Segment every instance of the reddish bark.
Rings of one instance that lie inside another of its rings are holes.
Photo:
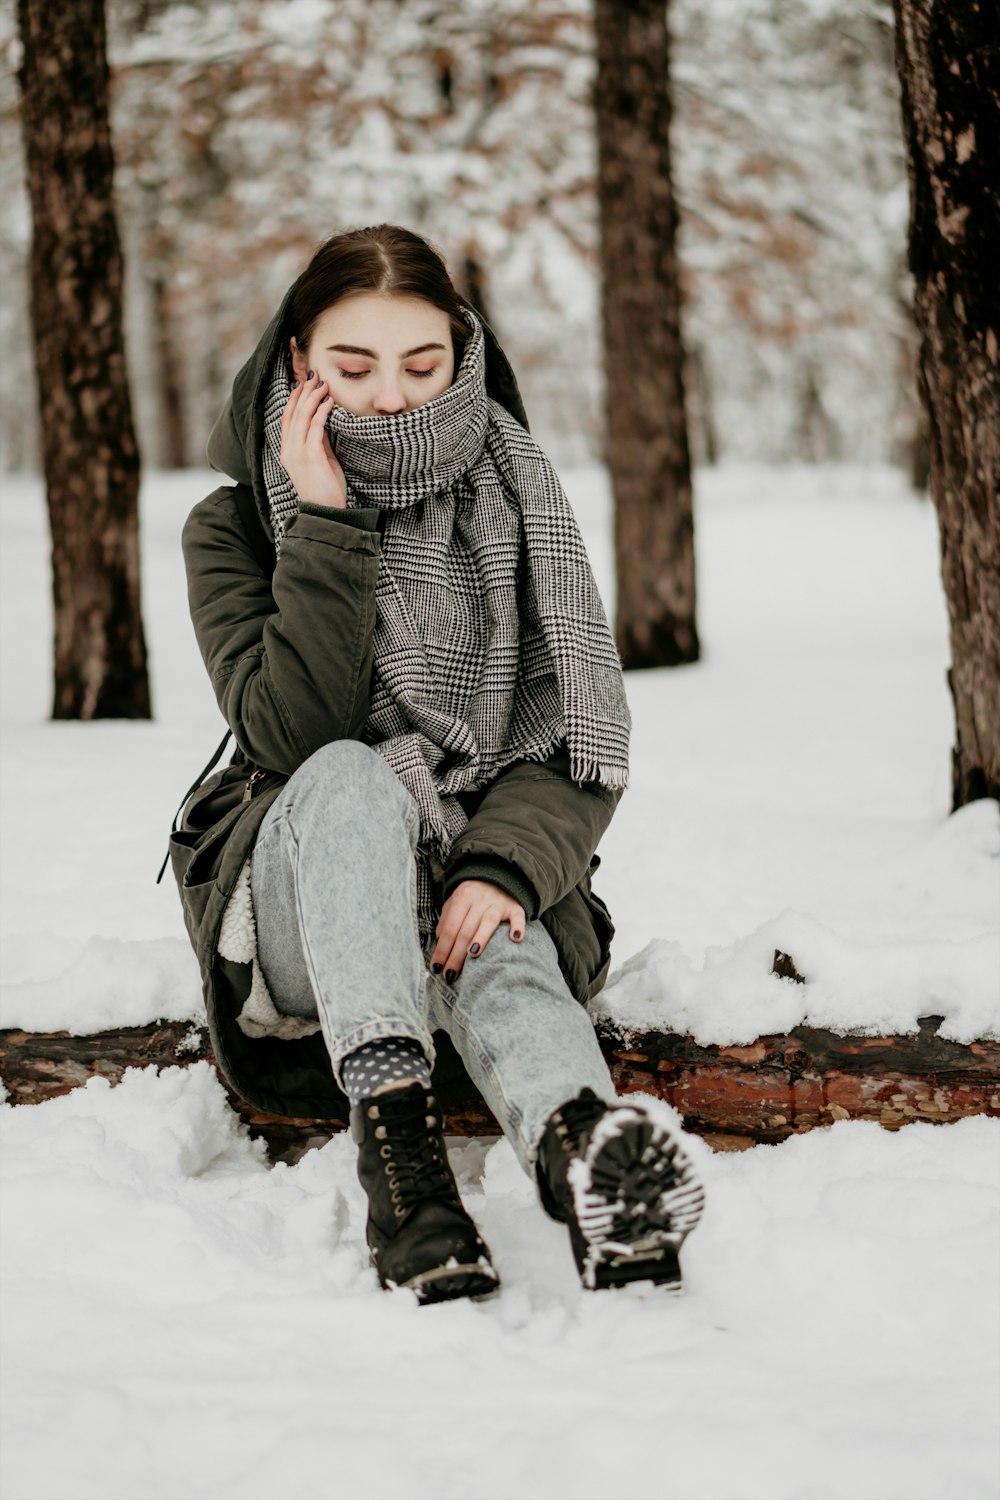
[[[620,1092],[642,1091],[665,1099],[679,1110],[687,1126],[723,1149],[779,1140],[847,1118],[873,1120],[890,1129],[918,1119],[942,1124],[977,1113],[1000,1115],[1000,1043],[980,1040],[967,1046],[945,1041],[935,1034],[939,1018],[929,1017],[915,1036],[847,1037],[805,1026],[787,1034],[760,1038],[748,1047],[704,1047],[688,1037],[654,1031],[625,1041],[605,1031],[599,1039]],[[98,1075],[117,1083],[127,1067],[184,1065],[202,1058],[212,1061],[205,1030],[181,1022],[83,1036],[0,1031],[0,1073],[13,1103],[36,1103],[60,1095]],[[230,1092],[233,1107],[255,1135],[263,1136],[274,1159],[290,1159],[346,1127],[346,1120],[289,1120],[253,1110]],[[450,1134],[496,1134],[497,1124],[467,1076],[436,1080]]]

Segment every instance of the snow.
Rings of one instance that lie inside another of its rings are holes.
[[[569,1495],[674,1500],[995,1500],[1000,1482],[994,1436],[997,1389],[997,1122],[976,1117],[947,1128],[916,1124],[895,1135],[852,1121],[775,1146],[713,1159],[696,1139],[710,1193],[705,1218],[685,1248],[686,1295],[676,1299],[647,1286],[596,1294],[582,1291],[563,1228],[545,1219],[507,1144],[470,1143],[452,1154],[466,1201],[492,1249],[503,1286],[489,1302],[418,1309],[411,1295],[381,1293],[363,1250],[364,1203],[346,1136],[272,1171],[241,1131],[208,1065],[129,1073],[116,1089],[101,1080],[41,1107],[4,1109],[5,1378],[4,1491],[13,1500],[264,1500],[264,1496],[557,1500]]]
[[[947,624],[939,579],[935,515],[892,470],[737,467],[698,473],[696,525],[704,663],[681,670],[629,674],[628,689],[634,717],[632,784],[603,842],[597,886],[618,926],[611,980],[593,1010],[628,1029],[654,1025],[692,1032],[702,1043],[742,1043],[801,1022],[843,1030],[914,1032],[920,1015],[943,1015],[942,1035],[960,1041],[1000,1034],[1000,827],[994,802],[980,802],[949,818],[952,717],[946,686]],[[0,1025],[84,1033],[106,1027],[202,1017],[200,986],[171,877],[153,885],[176,804],[224,730],[187,618],[178,531],[191,505],[215,484],[215,475],[149,475],[143,497],[144,586],[157,722],[81,725],[48,723],[50,609],[41,487],[29,479],[8,480],[0,505],[4,539],[0,578],[0,649],[5,685],[0,770],[5,845],[0,880]],[[607,481],[600,469],[565,473],[606,600],[613,592]],[[775,947],[793,955],[805,987],[769,974]]]
[[[595,1295],[580,1288],[564,1229],[545,1219],[506,1142],[455,1142],[452,1157],[467,1202],[493,1251],[504,1287],[490,1302],[418,1309],[411,1295],[381,1293],[363,1247],[364,1203],[346,1136],[272,1170],[232,1113],[213,1070],[200,1061],[185,1069],[134,1071],[34,1107],[2,1106],[3,1372],[0,1489],[13,1500],[263,1500],[263,1496],[555,1500],[623,1495],[649,1500],[997,1500],[999,1122],[982,1118],[891,1133],[859,1121],[727,1157],[690,1142],[709,1189],[706,1216],[684,1249],[684,1297],[641,1286]],[[628,678],[635,720],[633,784],[604,842],[597,886],[619,922],[614,971],[599,1007],[622,1024],[688,1027],[703,1041],[740,1041],[796,1023],[903,1031],[931,1012],[955,1039],[996,1034],[1000,837],[993,803],[948,816],[952,727],[934,515],[892,471],[729,468],[696,476],[702,664]],[[157,722],[73,725],[46,723],[51,625],[43,506],[37,481],[10,479],[0,500],[0,593],[3,1025],[78,1030],[202,1016],[197,977],[172,884],[153,884],[176,801],[217,743],[222,727],[186,616],[177,536],[187,509],[215,480],[194,474],[148,475],[143,496],[144,586]],[[607,599],[612,595],[606,478],[594,469],[565,474]],[[773,948],[788,950],[809,982],[801,987],[768,975]]]

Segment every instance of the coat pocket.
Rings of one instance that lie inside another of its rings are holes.
[[[172,871],[181,895],[185,924],[196,951],[200,949],[199,934],[210,897],[214,887],[226,842],[242,811],[242,805],[236,804],[213,824],[207,827],[182,827],[169,835],[169,854]]]

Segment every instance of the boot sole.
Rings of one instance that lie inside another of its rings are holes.
[[[584,1287],[594,1290],[618,1287],[643,1279],[676,1291],[681,1291],[680,1246],[701,1218],[705,1191],[672,1125],[644,1108],[621,1105],[612,1110],[598,1123],[585,1154],[570,1165],[569,1179],[574,1199],[575,1224],[571,1226],[573,1246]]]
[[[500,1282],[495,1273],[491,1274],[484,1271],[481,1263],[474,1262],[466,1264],[454,1264],[433,1268],[409,1278],[406,1282],[390,1284],[389,1289],[414,1291],[421,1305],[463,1298],[485,1298],[499,1291]]]

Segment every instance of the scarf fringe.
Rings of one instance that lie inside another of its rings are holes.
[[[595,761],[578,762],[574,760],[571,764],[572,779],[577,782],[596,782],[612,790],[625,790],[628,786],[628,768],[602,765]]]

